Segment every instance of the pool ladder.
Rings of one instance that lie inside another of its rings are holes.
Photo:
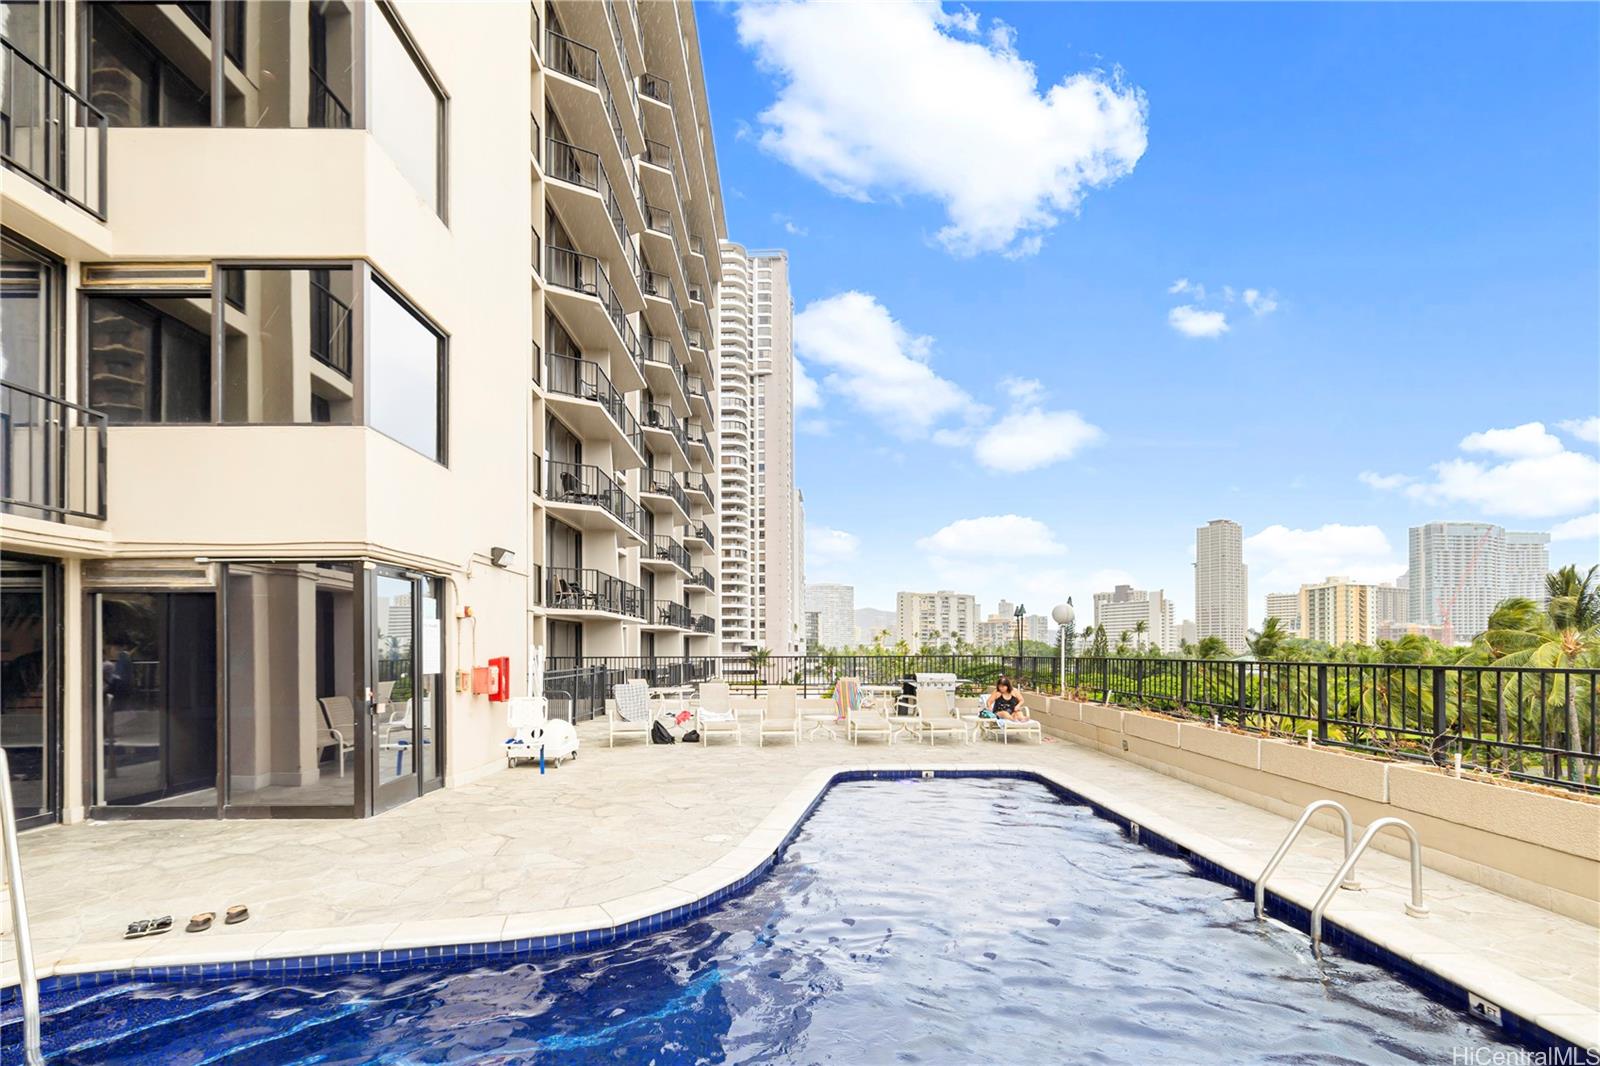
[[[22,879],[15,810],[8,760],[4,751],[0,748],[0,835],[3,839],[3,853],[19,975],[19,989],[24,1021],[23,1053],[26,1066],[43,1066],[44,1060],[41,1049],[39,998]]]
[[[1420,839],[1415,829],[1403,819],[1386,816],[1371,823],[1358,842],[1353,844],[1353,820],[1347,809],[1335,800],[1318,800],[1307,806],[1268,862],[1255,884],[1255,915],[1258,920],[1264,917],[1266,882],[1282,861],[1313,815],[1320,810],[1333,809],[1339,814],[1343,828],[1344,859],[1340,867],[1323,889],[1312,909],[1310,920],[1310,931],[1314,952],[1320,958],[1323,916],[1339,888],[1351,890],[1360,888],[1354,872],[1360,857],[1378,833],[1391,827],[1404,831],[1409,841],[1411,900],[1404,905],[1410,917],[1425,918],[1429,912],[1423,898],[1421,878],[1422,861]]]

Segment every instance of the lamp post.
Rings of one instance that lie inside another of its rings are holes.
[[[1022,666],[1024,631],[1024,621],[1026,610],[1025,605],[1019,603],[1014,612],[1014,617],[1016,621],[1016,638],[1017,642],[1016,673],[1021,674]]]
[[[1059,679],[1062,697],[1066,696],[1065,671],[1066,639],[1066,628],[1075,621],[1075,613],[1070,595],[1065,603],[1055,606],[1052,610],[1052,617],[1058,626],[1059,666]]]

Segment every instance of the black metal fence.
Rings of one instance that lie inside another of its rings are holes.
[[[1398,758],[1451,766],[1458,755],[1463,767],[1580,791],[1600,792],[1600,670],[1462,665],[1288,662],[1146,658],[1066,658],[1009,655],[979,654],[621,657],[551,662],[552,669],[599,672],[612,684],[640,678],[656,686],[684,685],[718,677],[749,693],[771,685],[795,685],[804,696],[829,696],[838,677],[855,677],[868,684],[895,684],[921,673],[955,673],[971,695],[988,688],[1003,674],[1023,689],[1150,710],[1265,735],[1315,738],[1318,743]]]
[[[0,161],[9,169],[27,177],[58,198],[72,203],[105,221],[107,206],[107,115],[7,40],[0,39]]]
[[[106,415],[16,384],[0,383],[0,512],[59,520],[68,516],[102,520],[106,517]]]

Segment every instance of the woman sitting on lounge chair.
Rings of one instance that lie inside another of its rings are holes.
[[[986,709],[999,719],[1019,721],[1027,721],[1029,715],[1020,693],[1015,690],[1009,678],[1002,676],[997,680],[995,690],[985,700]]]

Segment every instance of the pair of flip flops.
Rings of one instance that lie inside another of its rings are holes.
[[[201,932],[211,927],[215,920],[216,916],[215,912],[202,912],[191,917],[185,931],[192,933]],[[227,909],[224,916],[224,924],[231,925],[241,923],[250,917],[248,908],[244,905],[235,905]]]
[[[169,932],[173,925],[173,918],[169,915],[153,919],[139,920],[129,923],[124,935],[124,939],[134,939]]]

